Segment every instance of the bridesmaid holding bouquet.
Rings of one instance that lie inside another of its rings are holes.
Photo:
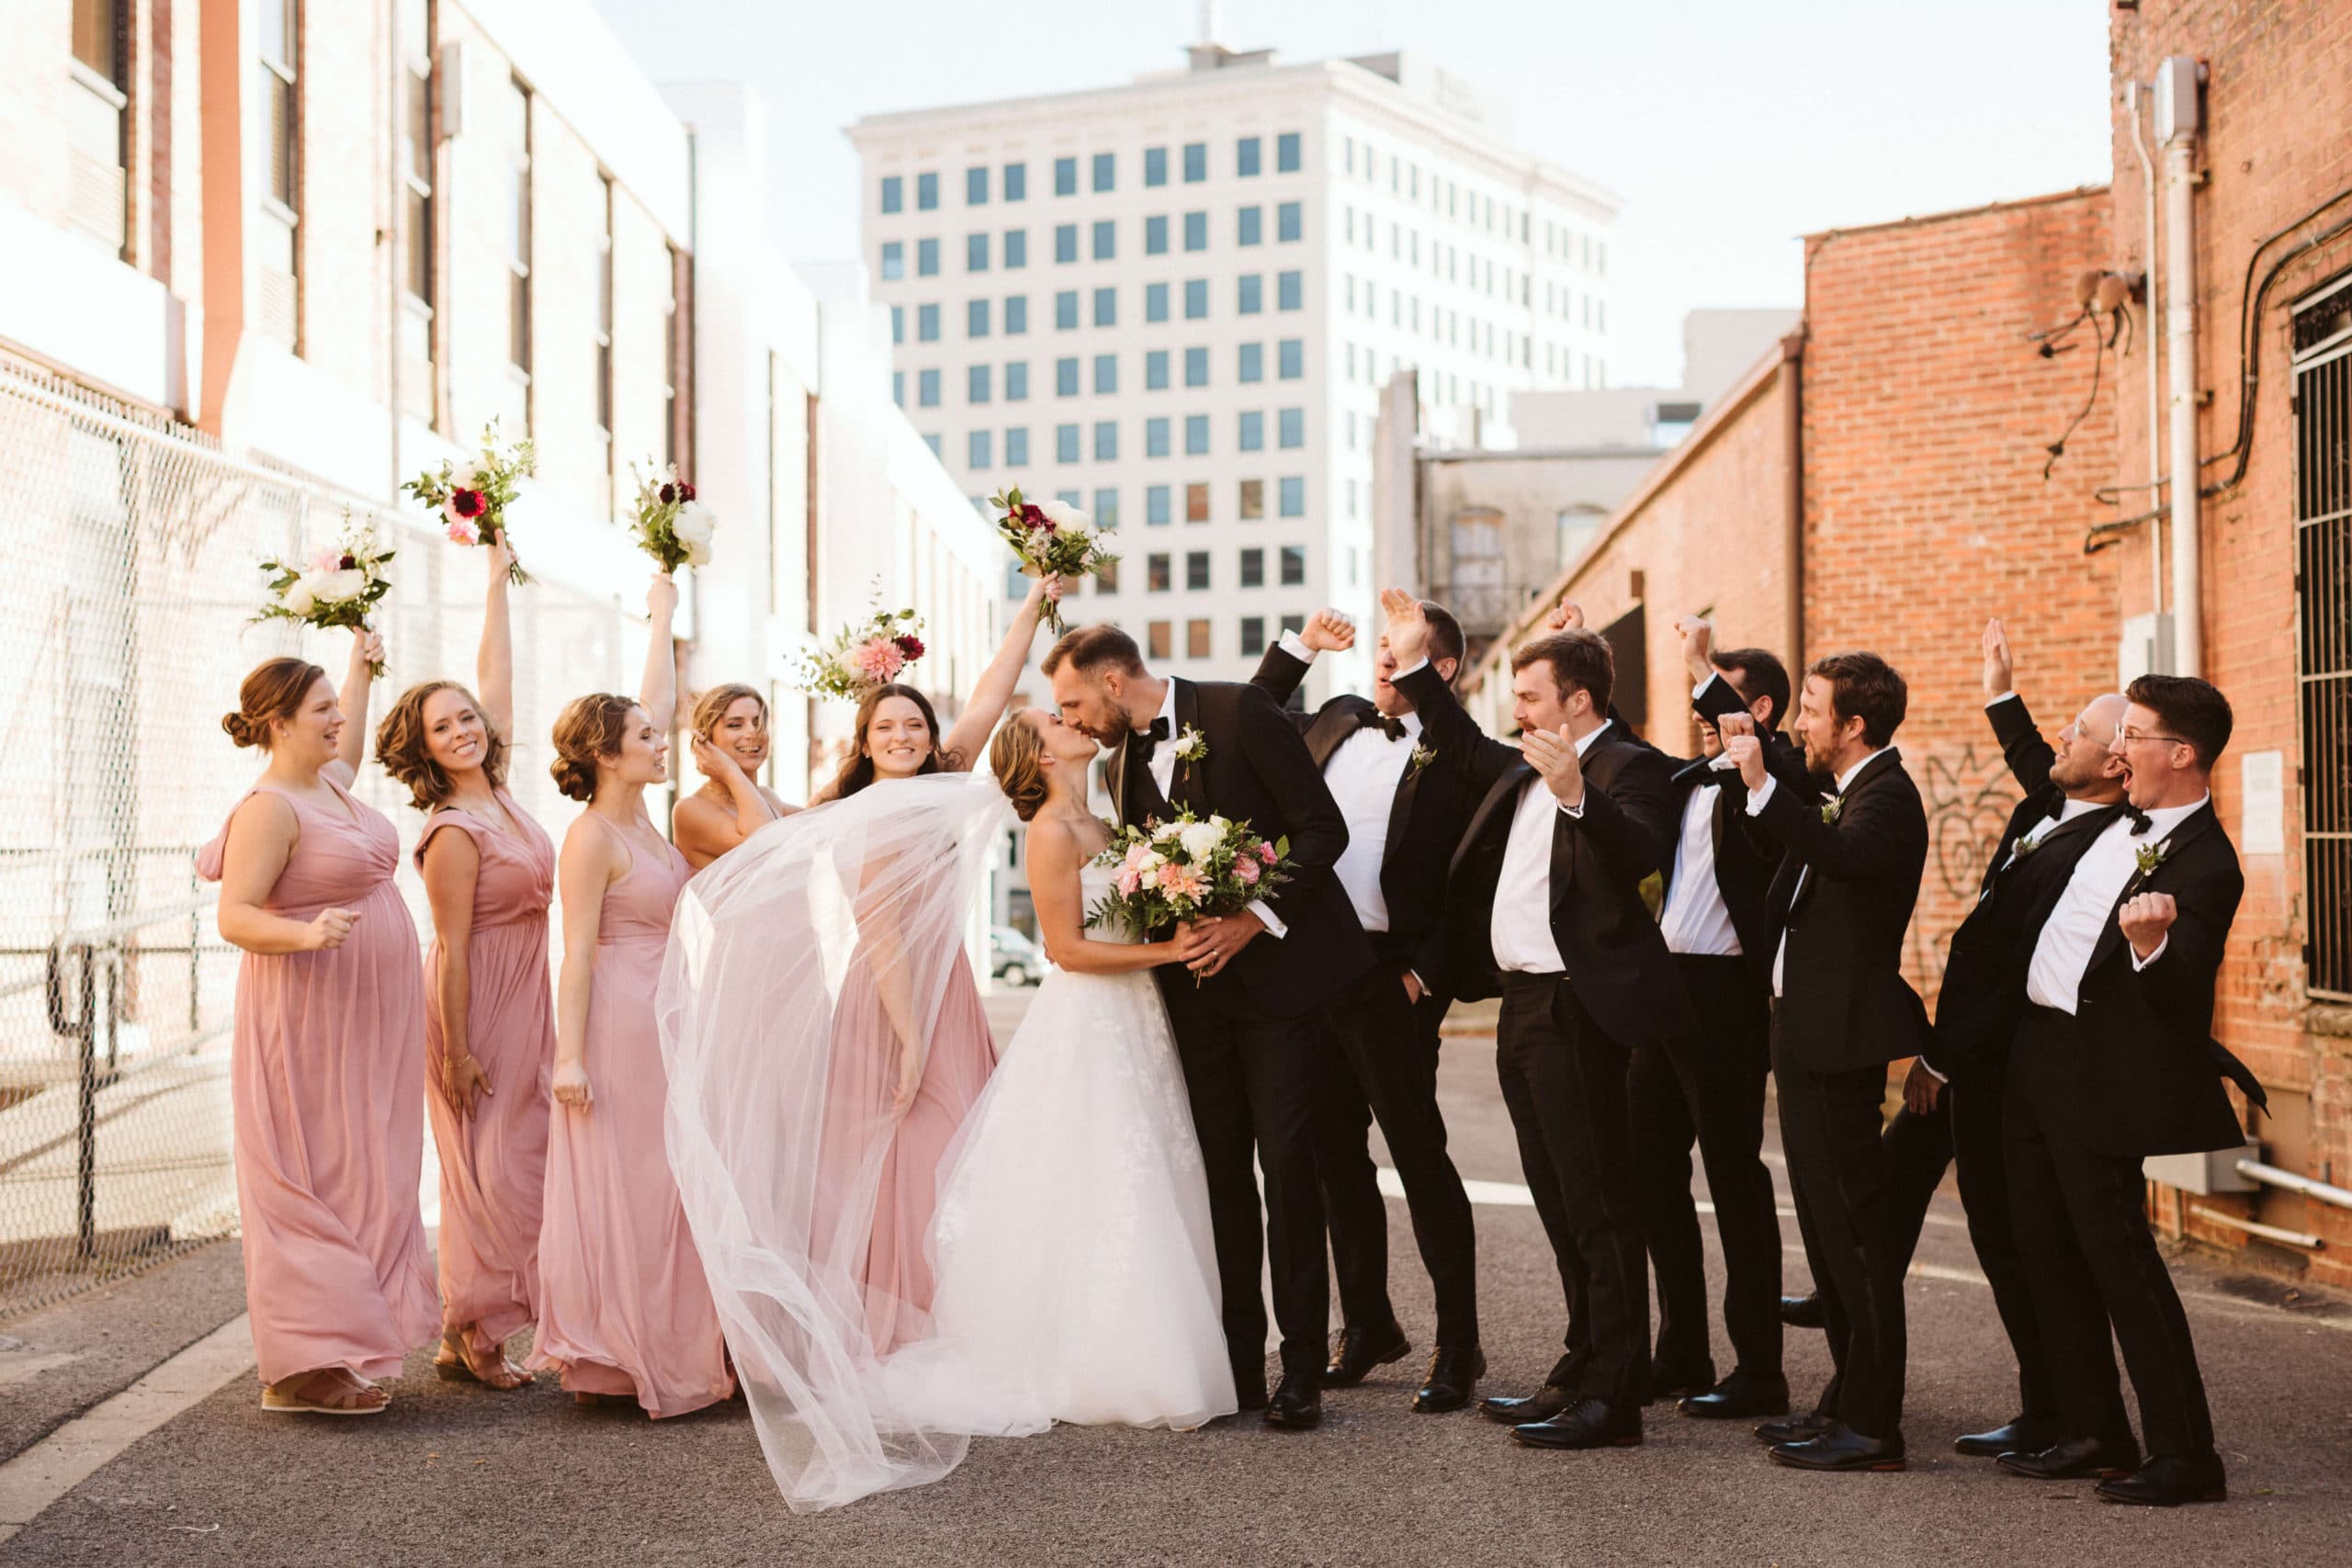
[[[233,1142],[248,1304],[265,1410],[342,1416],[378,1415],[390,1399],[376,1380],[397,1376],[407,1350],[430,1339],[439,1317],[419,1203],[425,1010],[414,929],[393,881],[400,849],[393,823],[348,793],[362,750],[371,662],[382,658],[379,639],[359,628],[341,696],[322,669],[294,658],[271,659],[249,673],[222,727],[238,746],[263,749],[269,763],[198,859],[198,874],[220,884],[218,930],[245,953],[237,981],[232,1065]]]

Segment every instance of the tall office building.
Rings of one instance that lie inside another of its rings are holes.
[[[892,321],[895,396],[977,504],[1005,484],[1072,501],[1118,526],[1122,565],[1069,605],[1069,620],[1114,619],[1165,667],[1195,677],[1243,677],[1270,641],[1321,604],[1371,611],[1373,425],[1380,386],[1400,368],[1418,369],[1423,429],[1463,440],[1506,423],[1514,390],[1607,385],[1612,194],[1512,144],[1507,107],[1460,79],[1400,54],[1292,64],[1205,42],[1190,49],[1188,67],[1118,87],[867,117],[849,130],[862,160],[864,254]],[[1314,694],[1367,678],[1369,644],[1349,659],[1320,661]]]

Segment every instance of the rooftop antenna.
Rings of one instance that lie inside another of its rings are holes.
[[[1200,9],[1201,44],[1214,46],[1219,42],[1219,9],[1216,0],[1202,0]]]

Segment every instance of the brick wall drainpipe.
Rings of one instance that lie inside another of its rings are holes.
[[[1786,581],[1789,669],[1801,684],[1804,667],[1804,450],[1802,400],[1802,365],[1806,332],[1803,325],[1781,340],[1781,360],[1777,373],[1785,428],[1785,509],[1788,521],[1784,571]]]
[[[2170,508],[2173,536],[2173,601],[2175,607],[2175,673],[2194,676],[2201,672],[2201,610],[2199,509],[2200,469],[2197,450],[2195,267],[2193,209],[2199,126],[2194,62],[2178,72],[2180,62],[2167,61],[2165,69],[2188,79],[2186,105],[2176,89],[2172,132],[2162,143],[2165,204],[2165,265],[2169,433]]]
[[[2151,341],[2159,299],[2160,270],[2157,250],[2157,176],[2144,134],[2143,100],[2147,95],[2146,85],[2134,81],[2127,85],[2127,110],[2132,120],[2132,146],[2143,174],[2144,302],[2142,319]],[[2148,428],[2146,457],[2147,505],[2155,507],[2164,480],[2162,473],[2164,424],[2158,358],[2150,341],[2144,353]],[[2160,514],[2149,518],[2152,626],[2161,627],[2165,600],[2163,521]]]

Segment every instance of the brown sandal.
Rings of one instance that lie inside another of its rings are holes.
[[[499,1350],[494,1367],[487,1368],[476,1360],[474,1348],[469,1339],[446,1339],[433,1364],[436,1374],[444,1382],[471,1382],[499,1392],[511,1391],[529,1384],[535,1381],[531,1372],[514,1364]]]
[[[388,1407],[391,1397],[377,1384],[356,1380],[339,1384],[324,1398],[310,1397],[281,1391],[280,1385],[266,1385],[261,1397],[262,1409],[273,1413],[299,1413],[345,1416],[363,1416],[379,1415]],[[287,1382],[299,1383],[320,1374],[315,1372]],[[383,1395],[371,1403],[368,1402],[370,1394]]]

